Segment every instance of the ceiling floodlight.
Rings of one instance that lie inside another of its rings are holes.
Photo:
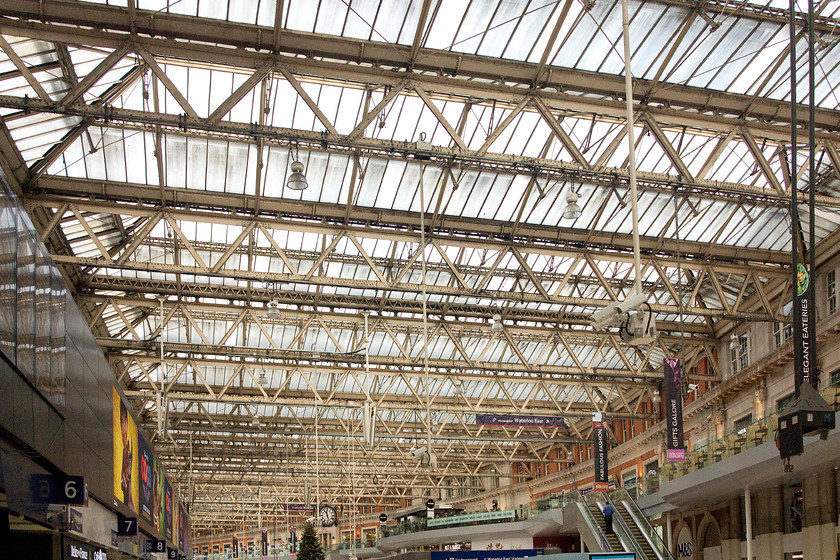
[[[659,391],[655,390],[653,393],[652,401],[654,405],[658,405],[661,401],[661,397]]]
[[[463,384],[461,380],[457,378],[452,378],[453,390],[453,394],[457,397],[463,395]]]
[[[252,426],[256,428],[260,428],[262,424],[261,423],[259,417],[256,415],[255,414],[252,420]]]
[[[500,314],[497,313],[492,316],[492,321],[491,332],[503,332],[504,328],[503,327],[502,318]]]
[[[732,333],[730,337],[729,346],[730,350],[735,350],[738,344],[738,338],[736,334]]]
[[[307,180],[304,174],[304,165],[296,159],[291,165],[291,173],[287,180],[286,186],[290,189],[300,191],[305,190],[308,186]]]
[[[262,372],[261,372],[257,380],[260,385],[267,385],[268,381],[264,371]]]
[[[272,299],[268,302],[267,307],[267,314],[269,318],[274,319],[279,319],[281,315],[279,306],[279,302],[276,297],[272,297]]]
[[[575,191],[571,191],[567,194],[566,199],[567,205],[562,215],[564,219],[577,219],[581,214],[581,208],[577,203],[579,199],[579,195]]]

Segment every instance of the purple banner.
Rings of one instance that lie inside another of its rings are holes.
[[[663,404],[665,408],[667,461],[672,462],[685,462],[685,451],[683,427],[682,397],[681,384],[682,386],[681,369],[678,359],[665,359],[664,364],[664,388],[665,398]]]
[[[174,513],[174,508],[172,488],[168,480],[165,480],[164,485],[165,489],[164,493],[165,529],[165,537],[171,542],[173,538],[174,525],[174,521],[173,517]]]
[[[178,537],[179,535],[178,544],[182,552],[186,552],[188,544],[187,531],[188,522],[187,521],[187,516],[182,503],[179,509],[178,528],[179,526]]]
[[[313,511],[313,506],[307,506],[304,504],[300,504],[295,503],[291,504],[280,504],[286,511]]]
[[[565,423],[563,417],[549,416],[504,415],[484,414],[476,414],[476,419],[475,423],[479,425],[529,427],[564,427]]]

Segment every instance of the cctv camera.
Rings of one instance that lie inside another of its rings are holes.
[[[594,328],[599,329],[609,326],[617,320],[620,316],[636,309],[647,301],[648,294],[640,293],[632,296],[623,301],[613,303],[593,313],[591,318]]]
[[[688,386],[687,385],[689,391],[696,391],[699,389],[699,385],[697,384],[695,384],[689,383]]]
[[[410,453],[413,459],[418,460],[422,460],[427,453],[426,447],[417,447],[419,448],[411,449]]]
[[[618,302],[618,308],[620,313],[626,313],[634,310],[645,303],[648,298],[648,294],[644,293],[640,293],[632,296],[626,299],[622,302]]]
[[[608,326],[618,318],[620,314],[617,303],[613,303],[608,306],[593,313],[591,318],[593,323],[594,328],[599,329]]]

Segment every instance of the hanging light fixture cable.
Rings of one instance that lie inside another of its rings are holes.
[[[423,357],[424,383],[426,402],[427,451],[430,463],[429,466],[432,467],[432,434],[430,406],[430,386],[428,360],[428,323],[426,282],[427,262],[425,254],[426,243],[425,228],[425,207],[424,184],[423,178],[425,170],[425,163],[420,163],[420,171],[419,184],[421,209],[420,210],[421,258],[421,269],[422,273],[421,284],[422,303],[423,345]]]

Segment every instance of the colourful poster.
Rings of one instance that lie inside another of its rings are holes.
[[[114,474],[114,496],[136,513],[138,510],[139,491],[138,458],[138,435],[136,426],[124,403],[115,389],[113,389],[113,452]]]
[[[179,544],[182,551],[186,552],[188,547],[187,528],[187,517],[185,509],[181,506],[179,514]]]
[[[139,502],[139,509],[138,513],[141,519],[146,520],[149,524],[153,523],[154,496],[154,482],[155,478],[154,467],[154,457],[151,449],[146,442],[142,435],[138,435],[138,446],[140,459],[139,466],[140,485]]]
[[[166,539],[171,542],[173,538],[173,517],[174,509],[172,488],[168,480],[164,479],[164,485],[165,489],[164,494],[164,500],[165,534]]]
[[[173,510],[172,535],[171,539],[173,544],[174,544],[175,548],[179,548],[179,532],[178,534],[179,526],[179,517],[180,503],[177,497],[173,496]]]
[[[165,491],[164,486],[165,479],[162,466],[159,460],[155,459],[153,471],[154,473],[154,484],[153,482],[154,494],[153,525],[160,533],[163,533],[165,525],[164,496]]]

